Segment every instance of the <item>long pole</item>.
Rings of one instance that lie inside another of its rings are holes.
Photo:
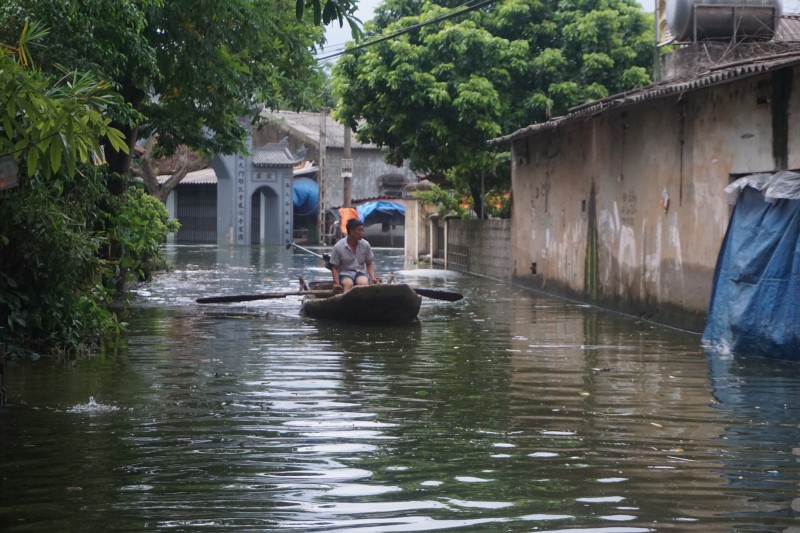
[[[342,163],[343,193],[343,207],[347,208],[351,207],[352,195],[352,176],[353,164],[351,148],[351,130],[346,124],[344,127],[344,147]]]
[[[326,213],[325,192],[326,156],[326,149],[327,145],[326,134],[326,127],[328,108],[325,106],[320,114],[318,156],[319,154],[318,169],[318,220],[317,222],[318,244],[325,244],[324,240],[325,232],[325,217]]]
[[[653,59],[653,64],[654,82],[660,82],[661,78],[659,55],[659,50],[658,45],[661,37],[660,34],[660,19],[662,15],[660,7],[660,2],[663,0],[654,0],[654,17],[655,21],[654,34]]]

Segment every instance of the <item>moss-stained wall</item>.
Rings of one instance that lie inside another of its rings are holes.
[[[800,126],[789,120],[787,125],[776,125],[776,115],[798,116],[798,98],[785,97],[798,75],[789,69],[596,114],[590,118],[519,138],[513,142],[513,207],[511,240],[512,276],[515,281],[539,289],[578,298],[665,323],[700,331],[704,324],[718,251],[731,214],[723,190],[738,175],[800,167]],[[783,136],[784,149],[774,149],[776,132]],[[771,94],[783,96],[777,104]]]

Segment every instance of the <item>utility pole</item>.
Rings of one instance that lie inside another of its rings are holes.
[[[662,14],[660,7],[661,0],[654,0],[654,16],[655,22],[654,33],[653,62],[654,82],[660,82],[661,78],[659,54],[660,28],[660,21]]]
[[[345,125],[344,128],[344,147],[341,174],[343,181],[343,207],[347,208],[351,207],[352,187],[352,178],[353,162],[351,150],[351,129]]]
[[[317,231],[319,244],[325,244],[324,239],[326,231],[325,225],[326,217],[326,205],[324,200],[325,196],[324,191],[326,159],[326,148],[327,144],[326,135],[326,127],[328,108],[324,106],[320,114],[318,157],[319,157],[318,166],[318,212]]]

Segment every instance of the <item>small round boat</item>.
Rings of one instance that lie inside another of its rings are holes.
[[[415,290],[405,284],[373,284],[375,285],[356,286],[346,293],[337,294],[329,297],[309,296],[304,298],[301,312],[306,316],[318,319],[324,319],[364,324],[380,324],[407,323],[413,321],[418,315],[422,299]]]

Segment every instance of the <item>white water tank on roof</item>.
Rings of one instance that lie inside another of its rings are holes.
[[[672,35],[678,42],[732,39],[739,40],[770,40],[774,35],[781,13],[781,0],[666,0],[666,14],[667,24]]]

